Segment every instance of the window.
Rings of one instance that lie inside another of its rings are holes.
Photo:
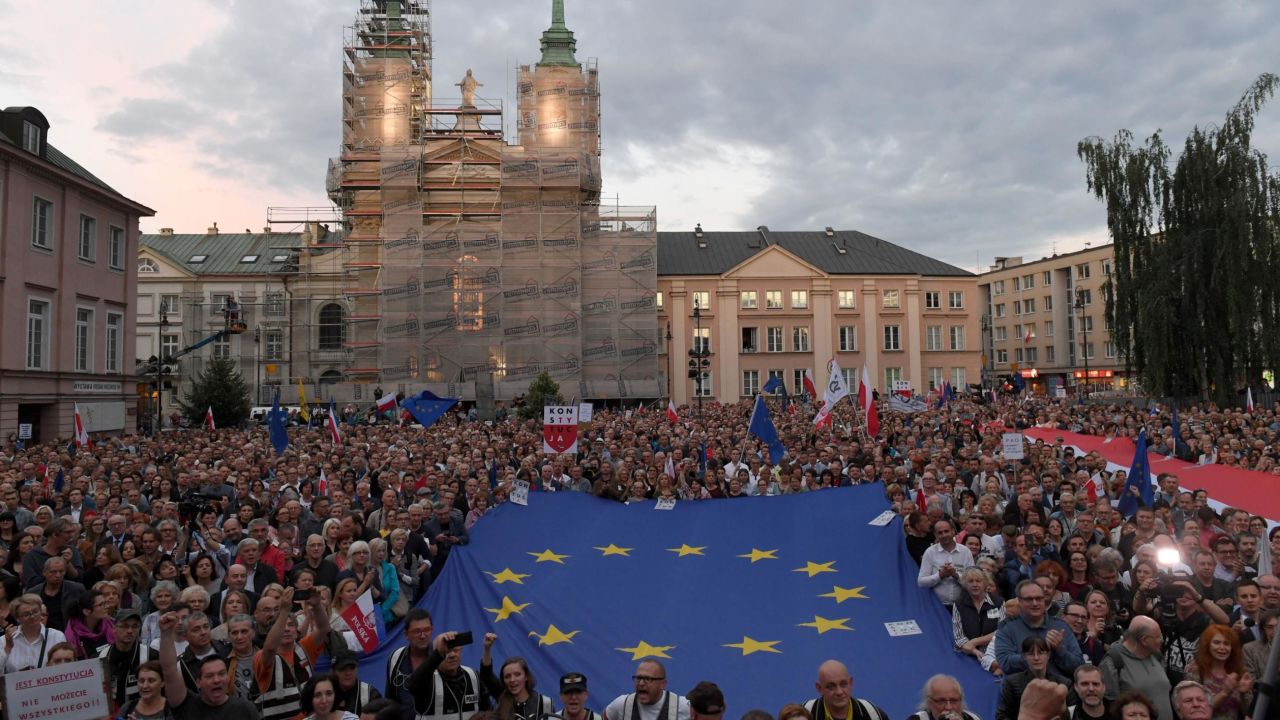
[[[939,367],[930,367],[928,370],[928,390],[934,390],[942,386],[943,370]]]
[[[953,351],[964,351],[966,348],[966,340],[965,327],[962,325],[952,325],[949,330],[950,349]]]
[[[1108,341],[1104,343],[1104,357],[1109,358],[1116,358],[1116,347],[1114,341]]]
[[[693,330],[692,343],[692,348],[695,352],[704,353],[711,353],[711,348],[710,340],[711,336],[711,328],[696,328]]]
[[[744,353],[755,353],[759,351],[758,336],[758,328],[754,327],[745,327],[741,329],[742,337],[742,344],[741,351]]]
[[[179,351],[179,335],[175,334],[163,334],[161,337],[160,347],[161,351],[160,356],[161,359],[170,358]]]
[[[221,293],[215,293],[210,295],[210,313],[214,320],[224,317],[223,312],[228,305],[229,301],[233,298],[233,294]]]
[[[791,305],[792,309],[808,309],[808,291],[802,290],[793,290],[791,293]]]
[[[768,352],[782,352],[784,344],[783,339],[783,328],[779,327],[768,327],[766,331],[766,338],[767,346],[766,348]]]
[[[1023,285],[1024,289],[1033,289],[1035,286],[1035,278],[1034,274],[1028,274],[1022,278]]]
[[[713,372],[709,370],[703,372],[700,376],[695,378],[694,387],[694,395],[697,397],[713,397]]]
[[[239,262],[242,264],[249,264],[257,262],[259,258],[259,255],[253,254],[249,254],[241,257]]]
[[[964,309],[964,295],[963,291],[949,291],[949,302],[948,307],[953,310]]]
[[[124,316],[119,313],[108,313],[106,317],[105,353],[106,373],[119,373],[122,361],[121,350],[122,350],[121,341],[124,322]]]
[[[656,307],[660,310],[664,308],[664,294],[661,290],[656,293]]]
[[[795,369],[793,372],[793,387],[792,394],[797,396],[802,394],[805,392],[804,385],[804,369]]]
[[[1110,277],[1112,274],[1112,260],[1103,260],[1101,264],[1102,266],[1102,271],[1105,276]]]
[[[52,249],[53,228],[53,203],[40,197],[35,197],[33,207],[32,244],[37,247],[47,249]]]
[[[1051,295],[1043,296],[1043,300],[1042,304],[1044,311],[1048,312],[1053,310],[1053,298]]]
[[[934,325],[926,326],[926,351],[939,351],[942,349],[941,334],[941,326]]]
[[[1004,326],[997,326],[995,329],[995,340],[1001,342],[1006,341],[1007,337],[1007,328]]]
[[[1022,308],[1023,308],[1022,301],[1016,299],[1013,304],[1013,309],[1014,315],[1021,315],[1023,311]]]
[[[1093,332],[1093,317],[1089,316],[1083,316],[1083,328],[1085,332]]]
[[[212,354],[213,358],[224,360],[230,360],[231,356],[231,341],[229,337],[225,337],[214,342],[212,346]]]
[[[957,391],[961,391],[967,387],[966,368],[962,367],[956,367],[952,369],[951,383],[953,388]]]
[[[22,145],[25,151],[38,155],[40,154],[42,134],[42,129],[33,123],[23,120]]]
[[[693,307],[700,310],[710,310],[710,293],[707,291],[696,291],[692,293]]]
[[[124,253],[125,239],[124,230],[114,226],[109,227],[108,250],[108,265],[110,269],[117,270],[124,270]]]
[[[1083,345],[1084,349],[1084,357],[1091,360],[1094,359],[1094,343],[1090,342]]]
[[[809,338],[810,336],[808,327],[793,327],[792,344],[792,352],[809,352]]]
[[[926,309],[940,309],[941,305],[940,300],[940,292],[934,291],[927,291],[925,294],[925,305]]]
[[[29,299],[27,318],[26,363],[27,369],[34,370],[47,370],[48,352],[48,343],[50,304],[43,300]]]
[[[842,368],[841,373],[844,379],[846,387],[850,388],[852,392],[856,394],[860,379],[856,368]]]
[[[188,263],[191,264],[199,264],[204,263],[207,259],[207,255],[203,254],[198,254],[190,257]]]
[[[1019,292],[1021,289],[1021,277],[1012,277],[1012,288],[1014,292]]]
[[[160,297],[160,309],[161,313],[169,315],[180,315],[180,306],[179,295],[173,294],[162,294]]]
[[[901,350],[900,337],[900,327],[897,325],[886,325],[883,330],[884,340],[884,350],[891,351],[896,351]]]
[[[1007,313],[1005,304],[1002,303],[995,306],[995,317],[1000,318],[1006,317]]]
[[[139,260],[137,267],[137,272],[140,274],[154,274],[159,272],[159,267],[154,261],[148,258],[143,258]]]
[[[766,309],[783,309],[782,291],[766,291]]]
[[[1042,274],[1042,285],[1047,286],[1052,286],[1052,271],[1044,271]]]
[[[328,303],[321,308],[319,314],[319,328],[318,332],[319,350],[341,350],[345,340],[345,313],[342,307],[336,303]]]
[[[283,263],[289,261],[291,255],[285,254],[277,254],[272,256],[271,263]]]
[[[769,381],[776,377],[785,389],[785,372],[781,369],[769,369],[766,375]]]
[[[887,367],[885,370],[885,392],[891,392],[895,382],[902,380],[902,371],[900,367]]]
[[[996,349],[996,364],[1008,364],[1008,349]]]
[[[882,307],[885,308],[895,309],[900,307],[899,291],[895,289],[887,289],[883,291],[882,298]]]
[[[1005,285],[1003,280],[998,280],[993,283],[993,294],[998,295],[1002,295],[1005,291]]]
[[[1083,293],[1084,305],[1088,306],[1092,304],[1092,295],[1090,289],[1083,289]]]
[[[283,292],[267,292],[264,296],[264,314],[268,317],[280,317],[285,315],[285,297]]]
[[[93,310],[85,308],[76,308],[74,339],[74,370],[81,372],[92,372],[92,348]]]
[[[1024,334],[1022,337],[1026,339],[1029,339],[1037,337],[1037,328],[1035,323],[1029,323],[1024,326]]]
[[[1050,345],[1045,347],[1046,353],[1046,362],[1052,363],[1055,362],[1056,357],[1056,350],[1054,346]]]
[[[842,309],[852,309],[856,307],[855,302],[855,291],[849,290],[841,290],[837,292],[838,307]]]
[[[283,360],[283,330],[277,329],[267,329],[264,334],[264,357],[268,360]]]
[[[742,291],[740,294],[740,305],[741,309],[758,309],[758,291]]]
[[[760,384],[759,370],[744,370],[743,375],[742,396],[753,396],[759,392]]]
[[[1014,329],[1015,340],[1021,341],[1025,337],[1023,333],[1023,324],[1015,324],[1013,329]]]
[[[1021,363],[1024,359],[1023,348],[1019,347],[1014,350],[1015,356],[1014,354],[1015,361]]]
[[[1044,325],[1045,325],[1045,333],[1046,337],[1053,337],[1054,331],[1054,321],[1046,321]]]
[[[838,330],[838,347],[841,352],[857,352],[857,327],[851,326],[840,326]]]
[[[1024,301],[1024,314],[1034,314],[1036,311],[1035,298],[1029,298]]]
[[[1076,279],[1079,280],[1087,279],[1091,277],[1091,273],[1090,264],[1086,262],[1076,265]]]
[[[1029,347],[1025,349],[1025,358],[1027,363],[1032,364],[1037,362],[1038,349],[1035,347]]]

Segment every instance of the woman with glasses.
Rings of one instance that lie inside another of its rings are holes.
[[[55,645],[66,641],[62,631],[44,626],[44,604],[39,595],[28,593],[17,598],[14,602],[13,614],[17,621],[16,625],[3,626],[4,638],[3,646],[0,650],[0,667],[6,673],[42,667],[46,664],[47,651]]]

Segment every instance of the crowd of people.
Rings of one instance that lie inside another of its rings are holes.
[[[511,685],[512,662],[463,669],[450,632],[435,633],[429,616],[413,607],[481,517],[526,482],[532,492],[583,491],[616,501],[697,501],[810,492],[881,481],[890,504],[903,518],[906,547],[920,564],[919,582],[952,612],[956,649],[1003,679],[999,717],[1016,717],[1030,687],[1038,700],[1068,687],[1071,717],[1134,716],[1145,700],[1150,717],[1199,717],[1198,700],[1217,718],[1248,717],[1280,612],[1280,583],[1271,559],[1280,556],[1280,534],[1243,509],[1214,510],[1202,491],[1182,489],[1176,476],[1161,476],[1153,505],[1123,518],[1115,507],[1124,492],[1125,472],[1108,472],[1105,459],[1034,442],[1019,461],[1002,458],[1002,433],[1034,426],[1129,438],[1146,428],[1155,452],[1280,474],[1280,414],[1205,407],[1182,408],[1179,439],[1167,409],[1075,404],[1041,397],[962,397],[910,415],[882,410],[880,433],[869,438],[849,403],[836,406],[830,426],[814,429],[812,408],[774,402],[773,419],[788,455],[777,465],[748,429],[750,402],[683,408],[677,422],[649,409],[597,410],[574,455],[543,455],[540,422],[508,418],[481,423],[458,411],[425,428],[386,421],[345,426],[340,446],[324,430],[293,427],[288,451],[277,456],[263,430],[173,430],[154,437],[99,437],[88,447],[6,441],[0,452],[0,671],[13,672],[76,659],[103,657],[110,668],[112,705],[126,718],[205,718],[227,709],[267,718],[337,718],[383,711],[405,720],[491,710],[502,720],[535,720],[560,708],[572,720],[593,720],[582,699],[570,703],[587,670],[561,682],[560,703],[539,697]],[[382,688],[356,679],[357,641],[342,616],[366,590],[380,603],[386,623],[404,622],[407,645],[392,654]],[[680,720],[718,705],[646,690],[665,670],[641,667],[631,705],[604,708],[610,720]],[[875,706],[849,702],[849,674],[839,663],[823,667],[846,685],[818,691],[824,702],[799,707],[800,715],[844,720]],[[920,717],[959,717],[963,708],[929,699],[964,697],[958,682],[940,675],[923,688]],[[330,671],[313,672],[323,656]]]

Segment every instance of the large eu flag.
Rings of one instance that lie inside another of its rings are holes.
[[[917,567],[905,549],[901,519],[871,524],[888,507],[880,484],[787,496],[677,503],[673,510],[659,510],[653,501],[624,505],[577,493],[531,493],[526,507],[506,502],[484,517],[473,530],[471,545],[457,547],[423,601],[434,617],[435,631],[472,630],[477,642],[464,651],[464,663],[478,668],[482,634],[496,632],[495,663],[516,654],[529,660],[540,691],[555,697],[558,676],[570,671],[584,672],[589,678],[589,706],[599,711],[615,697],[634,690],[630,679],[640,659],[656,658],[666,665],[670,690],[684,694],[703,678],[716,682],[724,691],[732,718],[756,707],[775,713],[784,704],[814,697],[818,665],[834,657],[849,666],[857,696],[873,700],[895,718],[914,713],[926,678],[938,672],[959,677],[971,707],[982,717],[992,716],[999,687],[974,659],[955,654],[950,618],[931,591],[917,587]],[[381,688],[387,653],[405,642],[398,632],[361,666],[361,677]],[[901,623],[913,619],[918,633]]]

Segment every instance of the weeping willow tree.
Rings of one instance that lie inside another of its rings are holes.
[[[1129,370],[1135,371],[1151,392],[1163,395],[1194,396],[1233,404],[1238,388],[1260,384],[1264,369],[1280,369],[1280,187],[1280,176],[1270,172],[1266,155],[1251,146],[1255,117],[1280,84],[1276,74],[1260,75],[1219,127],[1193,128],[1175,162],[1159,131],[1138,145],[1130,131],[1122,129],[1110,143],[1094,136],[1078,143],[1078,156],[1087,165],[1087,189],[1105,204],[1108,230],[1114,242],[1114,272],[1104,292],[1112,336]]]

